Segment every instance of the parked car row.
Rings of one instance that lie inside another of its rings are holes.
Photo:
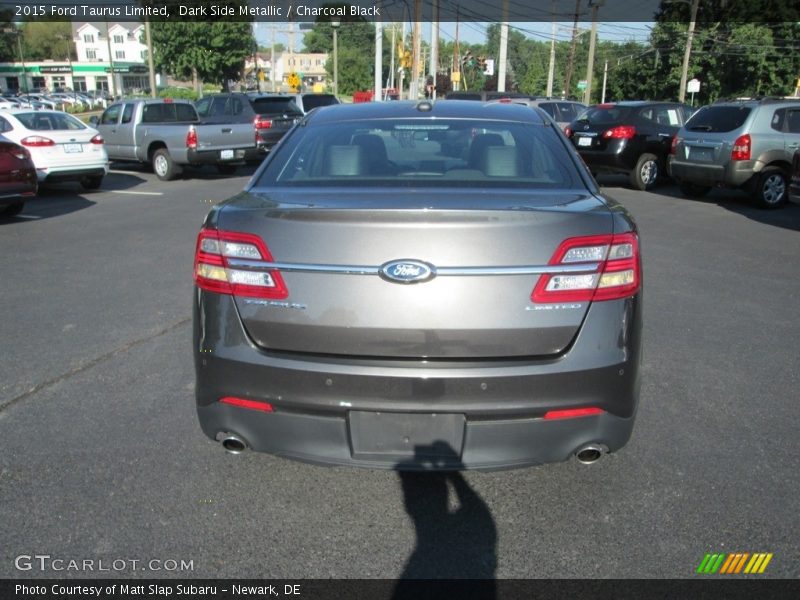
[[[800,146],[800,99],[776,98],[760,98],[718,102],[695,111],[682,104],[666,102],[622,102],[596,105],[588,108],[566,128],[565,132],[593,173],[611,172],[629,174],[631,187],[642,190],[652,189],[664,175],[670,175],[678,184],[681,191],[686,197],[701,197],[715,187],[737,188],[749,192],[756,204],[764,208],[778,207],[788,200],[793,155]]]

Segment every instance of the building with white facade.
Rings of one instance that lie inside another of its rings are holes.
[[[142,41],[144,25],[137,23],[74,22],[72,26],[72,39],[76,49],[77,60],[50,60],[34,62],[25,61],[23,55],[19,61],[0,63],[0,87],[2,91],[15,90],[23,92],[44,89],[50,91],[67,88],[77,91],[104,90],[116,95],[139,92],[149,87],[146,45]]]
[[[269,53],[258,52],[255,56],[255,63],[253,56],[247,57],[245,63],[245,72],[249,77],[260,70],[264,76],[262,90],[271,91],[273,82],[276,90],[287,86],[287,79],[291,73],[296,73],[301,79],[307,88],[324,86],[327,78],[325,67],[328,57],[328,53],[299,53],[289,52],[275,53],[275,62],[274,77]]]

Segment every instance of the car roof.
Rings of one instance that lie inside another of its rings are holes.
[[[504,120],[545,124],[549,125],[550,121],[526,106],[510,103],[492,103],[442,101],[436,102],[392,101],[390,102],[371,102],[351,104],[339,104],[327,106],[322,110],[314,111],[308,115],[316,123],[334,122],[343,120],[372,119],[447,118],[485,120]]]

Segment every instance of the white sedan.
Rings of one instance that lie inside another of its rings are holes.
[[[79,181],[85,189],[96,189],[100,187],[103,178],[108,172],[108,157],[102,136],[95,130],[71,115],[60,111],[47,110],[13,109],[0,112],[0,133],[10,140],[27,148],[35,165],[39,182]]]

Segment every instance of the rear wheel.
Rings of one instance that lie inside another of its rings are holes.
[[[643,191],[650,189],[654,187],[659,176],[660,172],[657,156],[649,153],[645,153],[640,156],[634,169],[630,175],[630,185],[636,189]]]
[[[103,180],[103,176],[84,177],[80,182],[82,187],[87,190],[92,190],[99,189]]]
[[[1,210],[0,209],[0,213],[4,216],[13,216],[18,215],[22,211],[24,206],[24,202],[20,202],[15,204],[10,205]]]
[[[710,186],[704,186],[687,182],[680,182],[679,187],[680,190],[683,195],[689,198],[700,198],[706,195],[710,192],[711,188]]]
[[[763,208],[775,208],[780,206],[786,201],[788,192],[787,177],[785,173],[778,168],[771,167],[763,170],[757,181],[755,189],[755,199],[759,206]]]
[[[154,172],[159,179],[163,181],[170,181],[179,175],[182,171],[181,167],[174,162],[166,148],[160,148],[153,153],[152,162]]]
[[[235,173],[237,169],[237,165],[223,164],[218,164],[217,169],[220,174],[227,175],[231,175]]]

